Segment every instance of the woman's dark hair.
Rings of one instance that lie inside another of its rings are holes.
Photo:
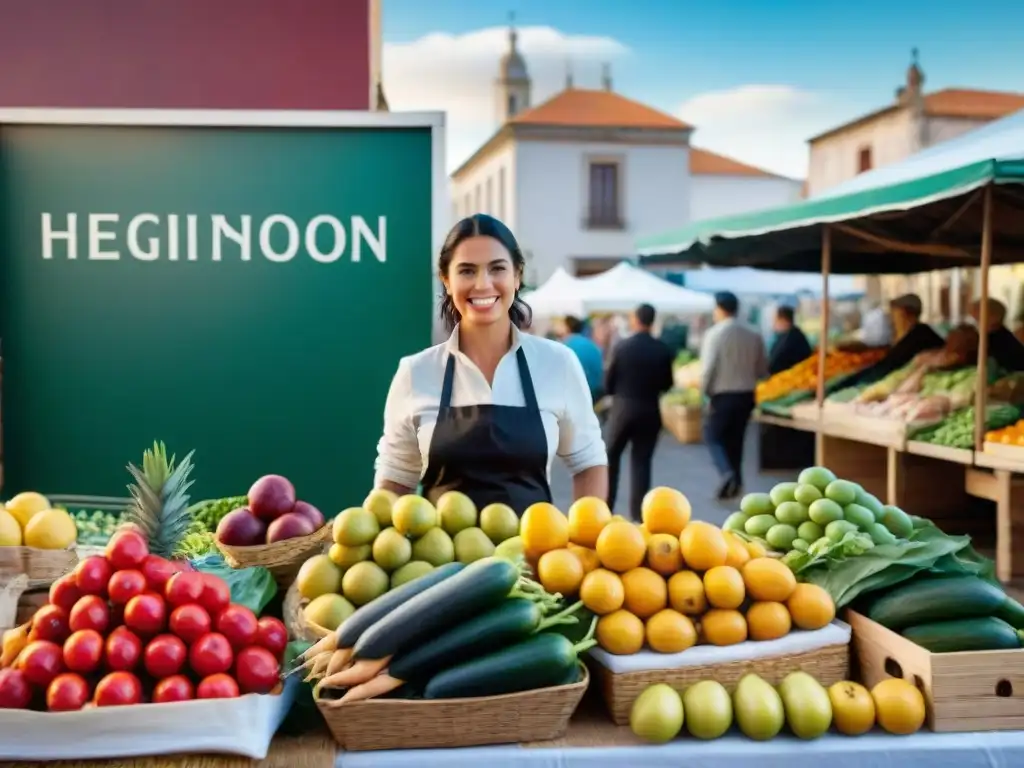
[[[487,214],[477,213],[460,220],[449,232],[441,249],[438,261],[438,271],[440,276],[446,276],[455,250],[464,241],[473,237],[489,237],[498,241],[509,253],[514,267],[521,277],[525,267],[525,258],[512,232],[503,222]],[[520,298],[518,289],[509,310],[509,316],[513,324],[520,329],[529,327],[532,321],[532,312],[529,306]],[[440,316],[448,331],[452,331],[461,318],[449,294],[442,288],[440,308]]]

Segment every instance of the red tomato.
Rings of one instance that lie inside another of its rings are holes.
[[[76,582],[76,574],[73,572],[61,577],[52,584],[49,591],[49,603],[61,608],[69,614],[71,610],[83,594],[78,588]]]
[[[156,555],[150,554],[145,558],[141,570],[145,576],[150,589],[163,594],[168,580],[178,571],[175,565],[169,561]]]
[[[88,702],[90,693],[89,686],[86,680],[80,675],[73,673],[64,673],[57,676],[49,685],[46,692],[46,702],[48,711],[57,712],[78,711]]]
[[[140,703],[142,698],[142,687],[138,678],[133,674],[129,672],[118,671],[109,673],[97,683],[93,701],[97,707],[130,705]]]
[[[45,689],[55,677],[63,671],[64,661],[61,647],[54,642],[43,640],[37,640],[26,645],[19,656],[20,668],[27,682],[35,686]]]
[[[205,581],[202,574],[197,572],[179,572],[171,577],[166,584],[165,596],[169,604],[176,607],[183,605],[200,603],[205,587]]]
[[[185,675],[175,675],[159,681],[153,691],[152,699],[153,703],[166,703],[190,700],[194,698],[193,684]]]
[[[147,541],[139,532],[132,530],[120,530],[111,537],[106,546],[105,551],[106,558],[115,570],[137,569],[141,567],[146,557],[149,553]]]
[[[250,646],[240,651],[236,657],[235,674],[240,688],[243,693],[256,693],[263,694],[268,693],[279,683],[280,666],[274,655],[267,649],[257,646]]]
[[[282,658],[288,642],[288,635],[286,627],[280,620],[273,617],[264,617],[258,620],[258,630],[256,640],[256,644],[270,651],[277,660]]]
[[[202,699],[212,699],[235,698],[239,696],[239,687],[235,680],[226,674],[219,673],[208,676],[200,682],[197,688],[197,698]]]
[[[138,636],[125,627],[117,627],[107,639],[105,647],[105,656],[107,667],[113,671],[133,671],[139,662],[143,649],[142,643]]]
[[[204,608],[199,605],[184,605],[174,609],[170,616],[169,625],[170,631],[190,644],[211,631],[212,625],[211,618]]]
[[[27,709],[31,703],[32,695],[32,687],[22,671],[11,668],[2,668],[0,672],[0,709]]]
[[[254,643],[258,632],[258,622],[254,613],[247,607],[241,605],[231,604],[216,616],[215,630],[228,639],[233,649],[237,651]]]
[[[204,585],[203,592],[199,602],[211,616],[215,616],[229,605],[231,596],[229,587],[222,579],[212,574],[201,574]]]
[[[223,635],[214,632],[203,636],[192,645],[189,654],[189,663],[193,671],[201,677],[206,677],[220,673],[225,673],[231,668],[233,661],[233,655],[230,643]]]
[[[49,640],[61,644],[66,640],[70,633],[68,612],[56,605],[48,604],[39,608],[34,615],[32,621],[32,631],[33,639]]]
[[[143,573],[138,570],[121,570],[114,573],[108,583],[107,592],[112,603],[122,605],[127,604],[130,599],[144,592],[147,586],[147,581]]]
[[[105,595],[107,586],[113,571],[112,567],[103,556],[95,555],[81,560],[74,570],[76,585],[81,592],[86,595]]]
[[[186,661],[187,651],[185,643],[176,636],[169,634],[164,634],[158,636],[149,642],[144,653],[144,665],[147,671],[153,678],[160,679],[176,675],[181,669]]]
[[[104,639],[98,631],[91,629],[83,629],[75,632],[68,638],[63,647],[63,660],[66,667],[71,671],[86,674],[93,673],[99,666],[103,655]]]
[[[141,636],[149,636],[156,635],[164,629],[166,621],[166,607],[162,598],[154,593],[146,593],[132,597],[125,606],[124,617],[124,624]]]
[[[92,629],[102,634],[106,631],[110,623],[110,612],[106,600],[95,594],[85,594],[75,605],[72,609],[69,616],[69,628],[72,633],[85,629]]]

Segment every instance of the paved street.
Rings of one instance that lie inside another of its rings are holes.
[[[686,494],[692,505],[694,518],[721,524],[729,513],[737,509],[737,502],[721,503],[715,499],[718,477],[704,444],[682,445],[667,432],[663,432],[655,456],[653,471],[653,484],[677,487]],[[748,430],[744,471],[746,484],[744,491],[768,491],[775,483],[792,478],[792,473],[761,475],[756,472],[758,463],[756,426],[752,424]],[[555,504],[564,511],[572,502],[571,479],[560,462],[556,460],[553,471],[552,486]],[[629,450],[623,456],[617,507],[620,513],[625,514],[629,491]]]

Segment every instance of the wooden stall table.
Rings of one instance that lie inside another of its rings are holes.
[[[815,438],[818,428],[817,419],[789,418],[767,414],[757,410],[754,414],[754,421],[758,422],[759,434],[759,468],[760,472],[797,471],[810,464],[814,461]]]
[[[974,467],[967,470],[967,492],[974,496],[992,501],[996,506],[996,571],[998,579],[1003,582],[1024,578],[1024,476],[1024,459],[994,453],[987,451],[974,451]]]

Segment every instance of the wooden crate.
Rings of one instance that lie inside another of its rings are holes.
[[[663,403],[660,408],[663,427],[672,434],[680,443],[689,444],[702,442],[702,409],[698,406],[690,406],[672,405]]]
[[[962,732],[1024,730],[1024,650],[969,652],[934,654],[860,614],[848,610],[847,619],[853,630],[853,647],[862,682],[870,688],[889,677],[900,677],[914,683],[922,692],[926,701],[928,727],[935,732]]]

